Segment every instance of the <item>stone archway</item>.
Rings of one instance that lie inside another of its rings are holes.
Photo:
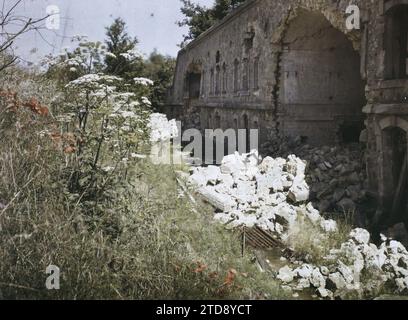
[[[202,81],[202,67],[200,63],[191,63],[187,69],[187,71],[185,77],[185,93],[189,100],[195,100],[200,98],[202,87],[201,83]]]
[[[380,177],[379,192],[381,200],[381,205],[383,210],[386,214],[385,218],[389,220],[387,223],[391,224],[403,221],[408,221],[408,203],[405,195],[408,193],[408,121],[395,116],[391,116],[383,119],[378,123],[381,130],[381,134],[378,139],[377,143],[377,147],[381,155],[380,164]]]
[[[366,104],[365,93],[365,84],[360,75],[360,55],[354,50],[353,43],[344,33],[337,29],[320,12],[298,9],[296,17],[289,21],[285,34],[282,40],[283,47],[280,76],[279,111],[281,118],[281,133],[285,136],[300,136],[309,143],[314,145],[331,144],[338,142],[358,142],[361,130],[364,129],[362,108]]]

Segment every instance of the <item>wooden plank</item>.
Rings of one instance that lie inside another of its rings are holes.
[[[263,249],[270,249],[283,246],[282,245],[282,243],[277,239],[276,238],[273,233],[262,229],[258,227],[253,227],[255,228],[245,228],[245,239],[247,243],[248,244],[254,248]]]

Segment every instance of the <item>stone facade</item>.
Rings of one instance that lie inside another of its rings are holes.
[[[370,191],[377,196],[381,207],[388,211],[399,206],[394,200],[396,192],[407,190],[405,179],[401,179],[407,152],[408,112],[408,31],[408,0],[250,0],[179,52],[176,71],[166,110],[167,114],[181,119],[185,128],[218,129],[260,129],[260,144],[286,136],[299,137],[313,145],[352,142],[362,139],[367,145],[366,156]],[[360,29],[348,30],[346,26],[347,8],[351,3],[359,6],[361,17]]]

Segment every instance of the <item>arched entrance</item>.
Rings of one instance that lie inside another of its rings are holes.
[[[202,77],[202,68],[200,64],[196,63],[191,63],[193,64],[190,64],[187,70],[185,77],[185,86],[184,84],[185,92],[185,97],[189,99],[190,100],[195,100],[200,98],[201,91],[202,87],[201,85]]]
[[[295,137],[299,136],[309,143],[315,145],[332,144],[340,142],[358,142],[361,131],[364,127],[362,109],[366,102],[365,97],[365,84],[360,75],[360,56],[353,48],[352,42],[340,31],[332,26],[322,13],[302,10],[296,18],[291,21],[283,40],[284,50],[282,55],[280,81],[280,110],[283,135]]]

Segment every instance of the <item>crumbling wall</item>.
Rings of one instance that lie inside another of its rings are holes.
[[[366,89],[368,102],[367,106],[363,110],[366,115],[366,131],[362,137],[367,144],[366,157],[367,161],[368,187],[372,194],[376,195],[379,203],[378,217],[382,217],[382,222],[396,217],[392,210],[394,198],[398,187],[395,183],[390,183],[390,173],[395,165],[394,161],[390,161],[389,153],[393,150],[387,137],[389,130],[402,130],[406,135],[408,131],[408,76],[400,76],[390,77],[387,57],[392,53],[387,43],[398,35],[392,34],[389,24],[392,10],[402,11],[407,10],[408,6],[405,1],[393,1],[385,0],[370,8],[370,14],[367,23],[368,36],[366,46],[367,57],[366,61],[367,83]],[[406,208],[398,219],[408,221],[408,213]],[[398,164],[400,172],[402,177],[402,167]],[[404,159],[397,159],[401,163]],[[405,7],[401,7],[405,2]]]
[[[285,43],[288,29],[305,10],[312,12],[338,32],[346,34],[342,40],[349,39],[348,46],[356,50],[360,48],[361,32],[351,32],[345,29],[345,12],[348,2],[342,1],[302,1],[254,0],[248,2],[220,24],[214,27],[189,45],[179,53],[176,75],[170,105],[188,110],[183,118],[186,127],[197,127],[197,115],[201,114],[199,127],[204,129],[208,122],[206,119],[218,112],[222,118],[230,121],[222,121],[222,128],[233,128],[236,123],[243,129],[241,118],[245,113],[249,116],[252,130],[258,125],[261,130],[260,143],[286,135],[311,135],[311,142],[319,142],[315,137],[336,126],[321,121],[311,124],[292,116],[294,112],[299,115],[309,112],[306,118],[317,119],[330,103],[324,105],[319,101],[311,101],[316,108],[297,108],[287,96],[297,95],[295,91],[312,92],[316,97],[321,95],[312,91],[316,88],[308,86],[322,82],[318,70],[308,74],[312,79],[305,78],[300,83],[299,91],[295,88],[290,92],[282,89],[293,87],[293,83],[285,79],[289,61],[297,60],[298,66],[304,64],[304,70],[315,68],[317,63],[308,66],[308,60],[299,61],[295,56],[291,56]],[[191,64],[201,65],[202,69],[200,98],[192,103],[186,93],[186,75]],[[355,110],[363,107],[364,89],[361,80],[351,81],[347,80],[348,87],[340,89],[343,93],[348,89],[355,89],[357,98],[353,100],[353,108],[348,108],[349,104],[343,102],[344,108],[339,106],[340,119],[343,114],[355,114]],[[345,63],[350,71],[358,76],[359,68],[359,60],[357,50],[352,60]],[[327,61],[339,66],[343,61]],[[339,81],[330,83],[332,87],[338,87]],[[329,111],[331,120],[336,116]],[[335,99],[329,93],[327,99]],[[291,38],[296,37],[296,32],[292,33]],[[298,73],[302,75],[303,71],[300,67]],[[320,132],[315,130],[317,126],[321,128]],[[301,93],[298,98],[303,98]]]
[[[396,127],[408,132],[405,124],[408,118],[408,77],[390,78],[389,66],[391,41],[395,41],[395,35],[390,27],[393,18],[392,13],[406,10],[407,2],[402,0],[380,0],[376,1],[360,0],[248,0],[248,2],[185,48],[179,54],[174,84],[169,103],[174,112],[180,114],[186,127],[206,128],[216,114],[221,121],[220,125],[223,129],[236,127],[245,128],[243,120],[247,116],[250,127],[259,126],[261,137],[260,145],[279,139],[286,135],[293,136],[299,135],[308,137],[311,143],[331,143],[340,142],[338,132],[346,119],[343,131],[355,130],[350,140],[355,140],[364,117],[366,129],[359,138],[367,145],[366,155],[368,182],[367,189],[378,198],[381,207],[386,211],[387,194],[395,192],[394,185],[390,191],[386,180],[390,165],[384,155],[387,148],[384,137],[385,128]],[[201,90],[199,99],[192,101],[185,94],[185,76],[190,64],[202,65]],[[320,21],[331,30],[316,38],[317,42],[307,42],[303,49],[314,49],[320,60],[311,53],[305,56],[291,43],[316,28],[315,21]],[[357,30],[346,30],[346,8],[355,3],[361,10],[361,28]],[[339,54],[330,57],[330,40],[338,39],[333,45],[346,49],[343,57]],[[308,27],[305,11],[315,16]]]

